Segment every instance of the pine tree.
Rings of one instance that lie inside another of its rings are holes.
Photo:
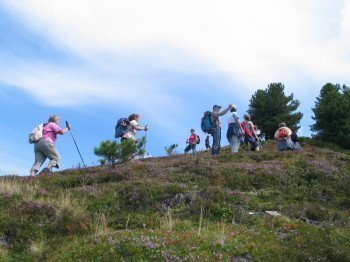
[[[339,84],[333,85],[335,84],[328,83],[321,88],[320,96],[316,98],[315,107],[312,109],[315,115],[312,120],[315,120],[315,124],[311,126],[311,130],[317,132],[317,133],[314,137],[321,140],[334,143],[345,148],[350,148],[350,88],[344,85],[342,88]]]
[[[116,141],[111,141],[109,140],[101,142],[99,147],[95,147],[94,150],[95,155],[103,157],[100,161],[102,164],[107,162],[115,166],[116,163],[124,163],[138,156],[142,156],[146,153],[145,149],[146,139],[144,136],[143,138],[137,141],[130,139],[125,140],[120,143]]]
[[[293,93],[287,97],[284,92],[284,85],[281,83],[270,83],[267,89],[263,90],[261,89],[257,90],[250,100],[248,112],[251,116],[254,124],[258,125],[262,133],[266,139],[273,139],[275,131],[278,129],[279,123],[283,122],[295,132],[300,128],[299,124],[301,119],[303,115],[301,112],[295,112],[298,108],[301,103],[297,100],[292,99],[294,97]]]

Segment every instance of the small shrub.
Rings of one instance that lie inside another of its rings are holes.
[[[327,209],[319,205],[315,204],[310,204],[305,207],[304,212],[306,218],[313,221],[320,221],[318,222],[329,220],[330,218],[330,211]]]
[[[136,141],[132,139],[125,139],[120,143],[116,141],[111,141],[109,140],[101,142],[99,147],[95,147],[94,150],[95,155],[99,156],[104,158],[99,163],[105,163],[107,162],[113,165],[114,167],[117,162],[124,163],[132,159],[137,156],[144,155],[145,153],[144,146],[146,142],[146,138],[145,137],[140,140]]]
[[[165,150],[168,155],[168,156],[172,156],[176,154],[176,149],[178,146],[178,144],[173,144],[168,147],[165,147]]]

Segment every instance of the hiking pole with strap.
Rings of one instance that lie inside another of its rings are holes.
[[[70,132],[70,127],[69,130],[69,131],[74,142],[76,147],[81,159],[84,166],[86,166],[81,154],[75,139],[71,131]],[[67,120],[66,123],[66,127],[69,127],[69,125]]]

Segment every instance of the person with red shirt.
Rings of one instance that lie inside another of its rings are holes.
[[[189,138],[186,142],[187,144],[188,142],[188,144],[184,151],[185,154],[189,152],[191,149],[193,153],[195,156],[196,154],[196,148],[197,142],[199,139],[199,137],[196,133],[195,135],[195,130],[193,129],[191,129],[191,134]]]

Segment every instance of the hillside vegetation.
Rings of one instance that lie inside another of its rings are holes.
[[[230,154],[226,147],[219,157],[212,158],[206,151],[198,158],[188,155],[138,160],[114,167],[96,167],[61,171],[51,176],[39,176],[34,179],[15,177],[1,177],[0,182],[0,261],[243,261],[350,261],[350,151],[339,151],[303,144],[303,152],[276,152],[274,142],[268,142],[261,152],[242,151],[235,155]]]

